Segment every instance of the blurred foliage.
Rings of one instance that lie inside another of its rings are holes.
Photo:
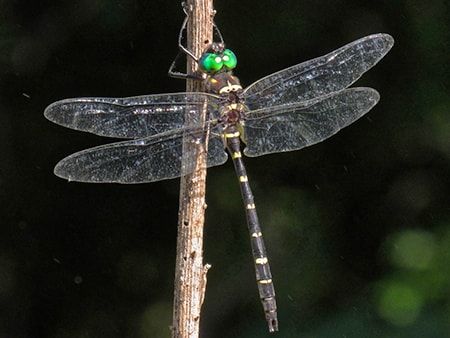
[[[327,141],[301,151],[246,160],[257,203],[272,266],[279,305],[281,337],[441,337],[450,336],[450,214],[449,203],[450,187],[449,2],[445,0],[417,1],[244,1],[216,1],[216,20],[228,44],[240,58],[236,72],[244,85],[272,72],[328,52],[362,36],[378,32],[389,32],[397,41],[392,51],[358,83],[374,87],[381,92],[381,102],[365,117]],[[46,121],[41,113],[49,103],[62,98],[84,96],[128,96],[184,90],[184,83],[167,77],[166,70],[177,53],[177,35],[184,15],[178,2],[130,0],[0,1],[0,134],[2,160],[0,166],[0,337],[170,337],[178,195],[178,180],[136,186],[68,184],[52,175],[53,164],[68,154],[110,140],[61,128]],[[205,261],[211,264],[202,321],[203,337],[269,337],[257,294],[244,214],[231,163],[208,171]]]

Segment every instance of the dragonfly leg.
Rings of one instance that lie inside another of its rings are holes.
[[[189,15],[192,10],[191,6],[190,6],[183,2],[182,5],[184,11],[186,15],[179,33],[178,42],[179,52],[172,63],[168,71],[168,75],[174,78],[187,79],[204,80],[202,76],[194,74],[189,74],[181,72],[176,70],[178,61],[182,55],[186,55],[193,59],[196,63],[199,60],[195,56],[188,48],[183,45],[183,40],[184,32],[187,26],[187,22],[189,19]]]
[[[183,22],[182,27],[179,34],[178,41],[178,45],[181,51],[185,54],[189,56],[198,63],[198,59],[194,54],[194,53],[182,44],[183,37],[183,33],[187,26],[187,23],[192,12],[192,5],[187,4],[186,2],[182,2],[182,4],[183,10],[186,15],[186,17],[184,21]],[[222,35],[218,27],[213,20],[213,34],[217,37],[219,41],[218,43],[222,45],[225,45],[224,40]],[[214,11],[213,9],[212,17],[214,17],[216,13],[215,9]],[[213,37],[213,42],[211,43],[212,45],[215,41]]]
[[[179,52],[172,63],[168,71],[168,75],[173,78],[186,79],[192,79],[202,81],[205,79],[200,75],[196,74],[189,74],[177,71],[176,68],[177,68],[177,64],[181,56],[185,55],[184,54],[181,50]]]
[[[203,81],[204,79],[201,75],[195,74],[189,74],[181,72],[176,70],[178,61],[183,54],[193,59],[197,64],[199,59],[194,55],[194,53],[185,46],[183,44],[184,31],[186,30],[188,20],[192,11],[192,5],[187,4],[186,2],[182,2],[183,11],[186,15],[179,33],[178,44],[179,52],[172,63],[168,71],[168,74],[170,77],[184,79],[193,79]],[[207,48],[214,45],[219,45],[224,46],[224,42],[223,37],[217,25],[213,21],[213,27],[214,33],[218,38],[220,42],[216,43],[212,42]],[[214,9],[213,16],[214,16],[216,12]]]

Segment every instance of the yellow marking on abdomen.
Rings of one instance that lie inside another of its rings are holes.
[[[268,261],[267,257],[261,257],[263,258],[258,258],[255,260],[255,264],[258,264],[263,265],[268,263]]]
[[[263,236],[262,235],[262,233],[260,232],[256,233],[252,233],[251,236],[251,237],[255,238]]]
[[[230,138],[239,137],[240,135],[239,131],[238,131],[234,133],[225,133],[224,136],[226,138]]]
[[[263,284],[270,284],[272,283],[272,279],[268,279],[266,280],[259,280],[258,283]]]
[[[246,176],[240,176],[239,179],[240,182],[248,182],[248,177]]]
[[[255,209],[255,204],[253,203],[251,204],[247,204],[246,207],[247,210],[254,209]]]
[[[233,155],[233,159],[240,158],[242,157],[241,152],[234,152]]]

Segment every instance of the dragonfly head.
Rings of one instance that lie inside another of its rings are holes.
[[[203,53],[198,61],[198,65],[201,72],[208,75],[214,74],[219,72],[230,71],[236,67],[237,63],[237,59],[235,54],[230,50],[225,48],[225,45],[222,43],[212,43]]]

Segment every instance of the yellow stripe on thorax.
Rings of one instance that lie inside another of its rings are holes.
[[[237,103],[233,103],[229,105],[226,107],[228,110],[235,110],[239,108],[240,108]]]

